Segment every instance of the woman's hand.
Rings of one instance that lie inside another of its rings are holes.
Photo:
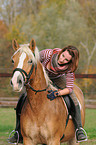
[[[55,91],[49,90],[48,93],[50,94],[47,94],[47,98],[51,100],[49,101],[51,101],[58,97],[58,91],[56,89]]]
[[[56,91],[50,90],[47,92],[50,94],[47,94],[47,98],[51,100],[51,101],[55,99],[57,97],[63,96],[64,95],[68,95],[70,92],[68,88],[64,88],[63,90],[57,90],[59,91],[55,90]]]

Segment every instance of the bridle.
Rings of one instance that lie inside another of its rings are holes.
[[[13,70],[12,77],[16,71],[19,71],[22,74],[23,78],[26,85],[28,82],[32,73],[33,72],[34,64],[32,65],[31,69],[28,75],[26,72],[22,69],[21,68],[17,68]],[[26,76],[26,82],[25,82],[25,76]],[[24,75],[26,75],[24,76]],[[35,67],[36,68],[36,67]],[[35,70],[36,70],[36,69]]]
[[[46,91],[48,89],[49,85],[45,89],[42,89],[42,90],[37,90],[35,89],[30,85],[30,81],[31,79],[30,78],[32,73],[33,73],[33,70],[35,66],[35,74],[36,74],[37,65],[32,64],[32,66],[30,71],[29,74],[27,74],[26,71],[20,68],[17,68],[13,70],[12,77],[16,71],[19,71],[22,75],[24,80],[24,86],[28,86],[30,89],[35,92],[35,95],[38,92]],[[25,76],[26,76],[26,82],[25,82]],[[24,76],[24,75],[26,75]]]

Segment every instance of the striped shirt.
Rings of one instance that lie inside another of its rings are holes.
[[[51,58],[53,53],[53,50],[51,49],[46,49],[41,51],[40,52],[40,60],[43,65],[45,68],[47,72],[50,79],[53,77],[53,78],[57,78],[63,75],[65,75],[66,79],[66,88],[68,88],[70,92],[71,93],[72,93],[74,80],[74,73],[73,73],[69,71],[65,74],[64,72],[63,74],[57,73],[56,75],[56,73],[52,71],[47,69],[47,65]]]

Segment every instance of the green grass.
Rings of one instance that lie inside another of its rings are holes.
[[[5,132],[10,132],[15,126],[15,110],[11,108],[5,108],[7,109],[3,108],[0,108],[0,136],[3,135],[7,136],[5,134]]]
[[[10,133],[14,128],[15,130],[15,110],[12,108],[0,108],[0,145],[6,145],[8,144],[6,140],[8,137]],[[85,125],[84,129],[86,130],[88,137],[89,140],[88,143],[86,142],[80,144],[85,145],[96,145],[96,109],[86,109]]]
[[[15,127],[15,112],[13,108],[0,108],[0,145],[5,145],[7,143],[8,145],[7,141],[6,141],[10,133]]]
[[[86,113],[85,116],[86,114],[85,118],[86,116],[85,121],[85,127],[83,128],[85,128],[88,135],[88,138],[91,139],[96,139],[96,109],[86,109]]]

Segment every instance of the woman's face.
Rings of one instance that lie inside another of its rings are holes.
[[[72,58],[72,57],[67,50],[63,52],[62,52],[60,56],[59,55],[58,63],[61,64],[67,64]]]

